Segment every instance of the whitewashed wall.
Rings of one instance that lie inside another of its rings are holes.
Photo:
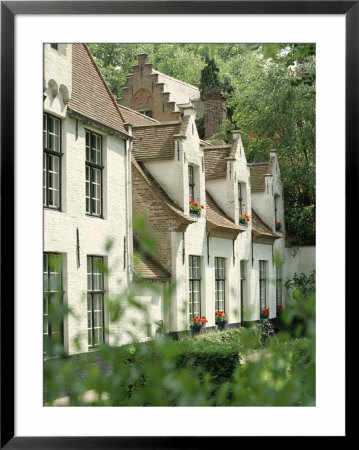
[[[131,180],[126,172],[127,163],[124,140],[116,135],[110,135],[101,130],[79,121],[76,138],[76,120],[66,115],[66,107],[61,96],[52,97],[51,88],[46,89],[47,96],[43,110],[62,119],[61,125],[62,149],[62,204],[61,211],[44,208],[44,252],[60,252],[65,260],[63,281],[64,299],[73,312],[64,323],[64,336],[65,346],[69,353],[80,351],[87,351],[87,303],[86,299],[87,281],[87,255],[102,256],[112,270],[105,280],[105,291],[114,293],[127,287],[130,260],[127,248],[126,261],[124,265],[124,236],[127,244],[132,240],[128,227],[129,219],[129,206],[126,200],[126,180]],[[85,129],[96,132],[102,136],[103,156],[103,218],[86,216],[85,205]],[[51,76],[58,84],[69,78],[69,65],[71,65],[71,47],[67,47],[66,64],[62,62],[51,75],[47,69],[54,61],[53,49],[45,48],[45,76]],[[105,305],[105,325],[109,326],[110,336],[106,338],[112,343],[112,336],[121,332],[120,326],[108,324],[108,312]],[[114,244],[110,252],[106,252],[105,245],[107,238],[113,238]],[[80,267],[77,263],[77,229],[79,229]],[[75,348],[74,339],[79,336],[80,349]],[[62,72],[63,64],[66,68]]]
[[[308,276],[316,267],[316,246],[303,246],[301,247],[285,248],[285,252],[287,265],[286,274],[286,278],[292,278],[295,273],[299,274],[302,273]]]

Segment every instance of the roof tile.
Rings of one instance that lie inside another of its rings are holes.
[[[132,149],[136,160],[143,161],[157,159],[173,159],[175,150],[175,140],[174,135],[180,134],[181,126],[180,120],[175,122],[157,123],[158,124],[134,126],[132,131],[134,139]]]
[[[224,178],[226,177],[227,169],[227,163],[226,158],[230,155],[231,146],[227,145],[225,146],[209,147],[205,147],[204,150],[205,176],[206,180],[212,180]]]
[[[159,122],[158,121],[145,115],[126,107],[119,104],[118,103],[118,107],[125,122],[130,124],[134,126],[139,125],[149,125],[155,123]]]
[[[274,233],[272,231],[259,216],[253,208],[252,209],[252,227],[253,231],[256,235],[276,239],[280,238],[281,237]]]
[[[273,169],[274,162],[274,158],[269,158],[271,159],[267,162],[253,163],[249,163],[248,165],[250,169],[251,183],[251,192],[256,193],[265,192],[265,175],[272,173]]]
[[[176,214],[179,219],[187,224],[194,223],[195,221],[184,214],[183,210],[177,205],[175,203],[169,196],[158,182],[150,173],[145,167],[142,162],[138,162],[132,157],[132,164],[133,170],[137,170],[140,175],[141,175],[143,180],[147,183],[148,188],[152,190],[157,197],[175,214]]]
[[[170,273],[165,269],[150,255],[144,252],[141,248],[141,246],[135,237],[133,242],[134,258],[134,269],[136,274],[140,279],[144,279],[162,281],[168,281],[171,277]]]
[[[76,112],[84,116],[108,127],[127,135],[123,120],[116,103],[95,62],[90,52],[85,44],[72,44],[72,91],[71,98],[68,103],[68,109]]]

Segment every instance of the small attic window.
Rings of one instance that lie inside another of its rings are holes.
[[[50,46],[51,48],[57,51],[58,51],[58,44],[54,43],[51,43]]]
[[[145,115],[146,116],[152,118],[152,110],[146,110],[144,111],[139,111],[140,113]]]

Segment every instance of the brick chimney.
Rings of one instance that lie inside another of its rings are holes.
[[[220,88],[216,87],[206,92],[203,96],[204,104],[204,124],[205,132],[204,139],[208,139],[214,134],[218,132],[221,124],[226,120],[227,116],[227,111],[225,101],[222,96],[222,92]]]
[[[138,57],[138,64],[141,65],[147,64],[148,56],[147,54],[139,54]]]

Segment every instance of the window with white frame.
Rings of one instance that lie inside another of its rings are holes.
[[[88,326],[88,347],[94,347],[104,342],[104,286],[103,263],[103,258],[98,256],[87,256],[87,304]]]
[[[225,259],[220,257],[215,257],[215,311],[225,311]]]
[[[280,266],[276,266],[276,305],[279,306],[283,306],[282,301],[282,267]]]
[[[45,207],[55,209],[60,209],[61,205],[61,159],[62,155],[61,148],[61,120],[47,113],[43,113],[43,118],[43,197],[43,203]]]
[[[260,302],[260,311],[261,311],[266,308],[266,291],[267,285],[266,287],[267,271],[267,261],[261,260],[259,262],[259,282]]]
[[[45,339],[49,339],[54,344],[63,345],[63,318],[60,313],[62,307],[63,297],[62,263],[62,255],[57,253],[44,253],[43,258],[43,334]],[[46,342],[44,342],[44,348],[46,348]]]
[[[86,214],[94,216],[102,216],[102,201],[103,169],[102,140],[102,136],[86,130],[86,162],[85,166],[86,174]]]
[[[201,316],[201,281],[200,256],[194,256],[190,255],[189,258],[189,316],[190,320],[197,316]]]

